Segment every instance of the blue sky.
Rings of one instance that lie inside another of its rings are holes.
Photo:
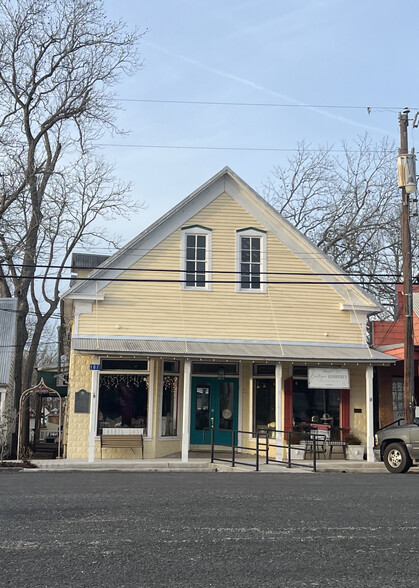
[[[255,189],[259,189],[275,164],[283,164],[302,139],[315,147],[326,144],[339,146],[341,140],[350,141],[366,131],[377,141],[387,136],[399,143],[397,112],[407,105],[414,111],[419,109],[418,43],[417,34],[418,4],[412,0],[400,3],[393,0],[198,0],[104,0],[109,17],[120,18],[146,32],[140,46],[144,67],[116,89],[124,110],[118,114],[118,124],[131,133],[125,137],[105,137],[102,142],[113,145],[102,149],[108,159],[115,163],[117,176],[132,182],[134,197],[148,206],[130,221],[123,220],[116,228],[126,242],[133,237],[227,164]],[[181,104],[126,101],[136,99],[147,100],[266,103],[296,106],[273,107]],[[151,148],[152,146],[274,148],[290,151],[258,151]],[[410,147],[419,142],[418,129],[409,133]],[[364,108],[335,108],[331,106],[352,106]]]

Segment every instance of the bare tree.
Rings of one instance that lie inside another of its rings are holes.
[[[394,284],[401,274],[402,263],[400,222],[401,208],[400,192],[397,185],[396,148],[386,139],[375,145],[366,134],[356,139],[352,145],[342,144],[341,153],[337,154],[328,146],[313,150],[304,143],[299,143],[297,153],[288,160],[287,168],[277,166],[273,170],[271,176],[264,184],[264,196],[286,218],[303,233],[320,249],[329,255],[339,266],[391,308],[393,303],[395,290]],[[418,249],[417,223],[413,220],[412,239],[414,250]]]
[[[113,89],[122,76],[132,73],[140,66],[137,45],[140,36],[137,31],[128,31],[124,22],[107,19],[101,0],[0,0],[0,160],[1,164],[0,189],[0,295],[18,297],[17,351],[15,365],[16,404],[22,390],[30,384],[32,359],[24,366],[23,355],[28,336],[26,322],[31,303],[37,318],[29,356],[34,359],[43,327],[57,307],[60,281],[65,265],[77,243],[89,242],[93,237],[104,237],[103,232],[91,229],[95,220],[103,216],[112,217],[116,212],[125,214],[133,203],[126,194],[130,186],[119,184],[112,176],[112,170],[95,152],[93,143],[106,131],[119,132],[115,124],[116,103]],[[37,267],[41,263],[49,267],[40,269],[43,281],[36,287]],[[46,287],[53,268],[55,272],[53,287]]]

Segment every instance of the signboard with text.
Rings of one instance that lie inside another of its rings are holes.
[[[75,393],[75,397],[74,412],[77,413],[90,413],[90,394],[87,390],[81,389]]]
[[[308,368],[308,388],[315,389],[350,389],[349,369],[340,368]]]

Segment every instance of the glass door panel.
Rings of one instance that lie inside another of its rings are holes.
[[[215,443],[231,445],[232,439],[231,431],[237,430],[238,420],[238,379],[232,378],[223,380],[213,377],[208,378],[192,377],[191,411],[191,425],[190,440],[191,444],[210,444],[210,427],[214,426]]]
[[[209,387],[196,387],[196,396],[195,419],[195,430],[202,430],[209,427],[209,421],[210,399],[210,391]]]
[[[211,424],[211,419],[213,416],[213,411],[212,404],[214,401],[215,388],[214,387],[215,380],[206,378],[197,378],[192,378],[191,403],[191,411],[190,440],[191,444],[198,444],[209,443],[210,435],[209,429]]]
[[[220,381],[219,402],[219,428],[225,430],[233,430],[234,403],[234,386],[233,382],[224,381]]]

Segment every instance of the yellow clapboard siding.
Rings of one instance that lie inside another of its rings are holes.
[[[137,282],[113,282],[103,289],[105,300],[93,305],[93,313],[80,316],[79,334],[155,337],[182,337],[220,339],[241,339],[342,342],[363,343],[363,335],[359,325],[350,323],[349,313],[339,309],[343,299],[332,287],[323,283],[320,277],[314,275],[305,263],[289,250],[273,234],[268,234],[268,272],[310,272],[312,276],[270,276],[269,281],[299,281],[300,284],[269,284],[267,294],[236,292],[235,283],[213,283],[211,291],[183,291],[179,283]],[[198,224],[212,229],[212,270],[235,272],[236,264],[236,230],[249,227],[266,229],[229,196],[224,193],[190,220],[185,226]],[[131,267],[145,271],[126,271],[120,277],[129,278],[180,280],[181,230],[178,229]],[[213,279],[235,280],[234,274],[222,275],[213,274]],[[151,270],[177,269],[176,272],[155,273]],[[304,284],[308,280],[316,284]]]

